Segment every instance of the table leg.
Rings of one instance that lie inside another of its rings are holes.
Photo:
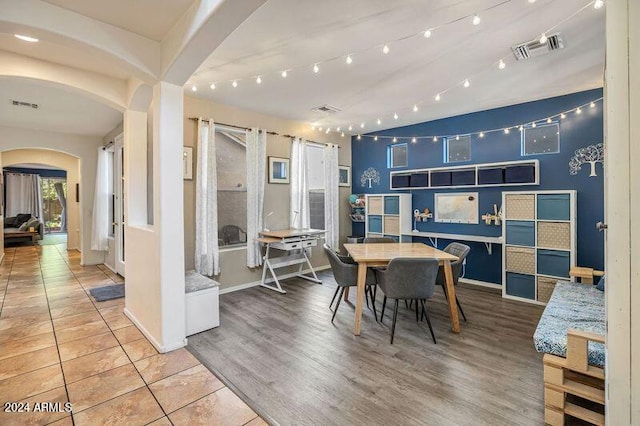
[[[455,289],[453,281],[453,276],[450,261],[445,261],[443,266],[445,275],[446,286],[446,290],[448,295],[448,301],[451,321],[452,323],[452,329],[454,333],[459,333],[460,329],[458,312],[456,304],[456,298]]]
[[[362,313],[364,300],[365,288],[365,284],[367,272],[367,264],[363,262],[358,265],[357,289],[357,293],[355,313],[354,335],[360,335]]]

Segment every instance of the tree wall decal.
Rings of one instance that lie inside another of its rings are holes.
[[[372,183],[379,184],[380,184],[380,175],[378,171],[374,168],[370,167],[364,171],[361,177],[361,186],[365,187],[368,182],[368,187],[370,188],[372,187]]]
[[[603,142],[595,145],[590,145],[576,150],[574,155],[569,162],[569,173],[572,175],[577,175],[582,168],[582,164],[590,164],[590,177],[594,177],[597,176],[596,169],[596,163],[604,163],[604,149]]]

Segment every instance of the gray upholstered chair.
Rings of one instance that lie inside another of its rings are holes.
[[[363,239],[363,244],[384,243],[396,243],[398,242],[394,239],[390,237],[368,237]]]
[[[328,245],[324,243],[323,248],[328,257],[335,280],[337,284],[337,287],[330,304],[330,309],[333,304],[337,296],[338,297],[335,308],[333,310],[332,323],[334,320],[346,287],[357,287],[358,265],[348,256],[343,256],[338,254]],[[373,298],[373,292],[372,288],[376,283],[376,277],[372,270],[367,270],[365,293],[367,300],[367,306],[369,297]],[[373,305],[373,311],[377,322],[377,313],[375,309],[375,305]]]
[[[458,284],[463,263],[470,251],[470,247],[464,244],[453,242],[448,245],[443,251],[458,257],[458,261],[451,262],[451,266],[454,285]],[[445,283],[444,267],[440,267],[438,273],[436,284],[442,286],[446,298],[448,298]],[[467,319],[456,294],[456,303],[466,323]]]
[[[389,262],[386,270],[376,270],[377,283],[384,295],[381,317],[382,322],[387,298],[395,299],[391,336],[391,344],[393,343],[399,300],[411,300],[416,301],[416,319],[418,319],[418,301],[422,307],[422,316],[425,316],[434,344],[436,340],[426,307],[426,300],[431,298],[435,289],[435,282],[438,271],[439,262],[435,259],[401,258],[395,258]]]

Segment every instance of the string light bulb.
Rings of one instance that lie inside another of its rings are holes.
[[[336,132],[340,132],[341,131],[341,127],[337,127],[336,130]]]
[[[346,63],[349,64],[351,64],[353,61],[351,56],[349,55],[347,55],[346,59]]]
[[[286,78],[288,74],[287,70],[283,70],[281,73],[281,76],[284,78]]]
[[[542,33],[540,38],[539,40],[540,44],[544,44],[546,43],[548,39],[545,33]]]
[[[258,76],[256,79],[256,83],[259,84],[263,83],[262,82],[261,76]]]
[[[590,108],[595,108],[595,103],[592,101],[590,104]]]
[[[424,37],[426,38],[430,38],[432,35],[432,31],[428,29],[424,33]]]
[[[521,132],[525,129],[524,128],[521,124],[518,129],[519,129],[520,133]]]
[[[418,107],[417,104],[414,104],[413,109],[412,108],[413,112],[417,112],[418,111]]]
[[[582,113],[582,110],[579,106],[576,110],[576,114],[578,114],[578,115]]]
[[[233,80],[232,85],[235,89],[238,85],[238,84],[237,80]]]
[[[509,134],[510,132],[509,128],[505,128],[504,131],[505,134]]]
[[[536,126],[536,122],[532,122],[531,125],[532,128],[536,128],[537,124]]]
[[[198,91],[197,90],[197,86],[194,84],[193,86],[192,84],[191,90],[194,92]]]
[[[318,74],[320,70],[318,64],[314,64],[313,68],[313,72],[317,74],[317,72]]]
[[[211,90],[215,90],[216,89],[216,85],[215,83],[211,83],[209,87],[210,87]]]
[[[376,136],[378,135],[374,136],[374,141],[377,141],[378,140],[378,136]]]
[[[456,135],[456,140],[459,140],[460,139],[459,135]]]
[[[501,70],[505,68],[506,66],[505,62],[501,59],[500,60],[498,66]]]
[[[479,25],[481,21],[480,17],[476,14],[475,14],[472,20],[473,25]]]
[[[357,136],[357,140],[361,140],[361,136],[359,133]]]
[[[360,127],[363,128],[365,127],[365,123],[364,122],[360,124]]]
[[[438,139],[435,135],[433,138],[433,142],[437,142]]]
[[[395,144],[397,142],[397,138],[395,137],[394,136],[392,140]]]
[[[552,123],[552,119],[550,118],[548,118],[547,121],[548,124],[551,124]]]
[[[603,7],[604,3],[604,1],[602,0],[596,0],[594,3],[594,8],[597,9],[601,9]]]
[[[416,143],[417,142],[417,138],[415,137],[412,138],[412,143]]]
[[[343,132],[341,132],[341,137],[345,137],[345,133]]]
[[[348,130],[351,131],[352,131],[353,127],[352,125],[349,125]]]
[[[390,50],[387,44],[385,44],[382,49],[382,51],[384,54],[388,54]]]
[[[397,113],[394,113],[393,117],[395,121],[396,120],[399,118]]]
[[[565,113],[561,113],[560,117],[562,118],[560,119],[565,119],[566,118],[566,114]]]
[[[467,79],[466,78],[463,84],[464,87],[467,88],[470,86],[470,81]]]
[[[331,129],[328,127],[327,128],[325,132],[327,135],[329,133]]]
[[[441,100],[441,96],[439,92],[438,94],[436,94],[434,98],[436,101],[440,101]]]
[[[377,120],[377,124],[380,125],[381,125],[381,120],[379,117]]]
[[[484,132],[480,132],[479,135],[480,138],[483,138],[484,136]]]

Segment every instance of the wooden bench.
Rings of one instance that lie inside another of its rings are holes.
[[[567,415],[597,425],[605,425],[604,409],[605,405],[605,374],[604,370],[605,356],[604,345],[605,321],[604,292],[599,291],[592,285],[594,277],[602,274],[589,268],[572,268],[571,275],[582,279],[580,283],[558,283],[534,334],[534,343],[537,350],[545,353],[543,358],[545,397],[545,423],[551,425],[564,425]]]

